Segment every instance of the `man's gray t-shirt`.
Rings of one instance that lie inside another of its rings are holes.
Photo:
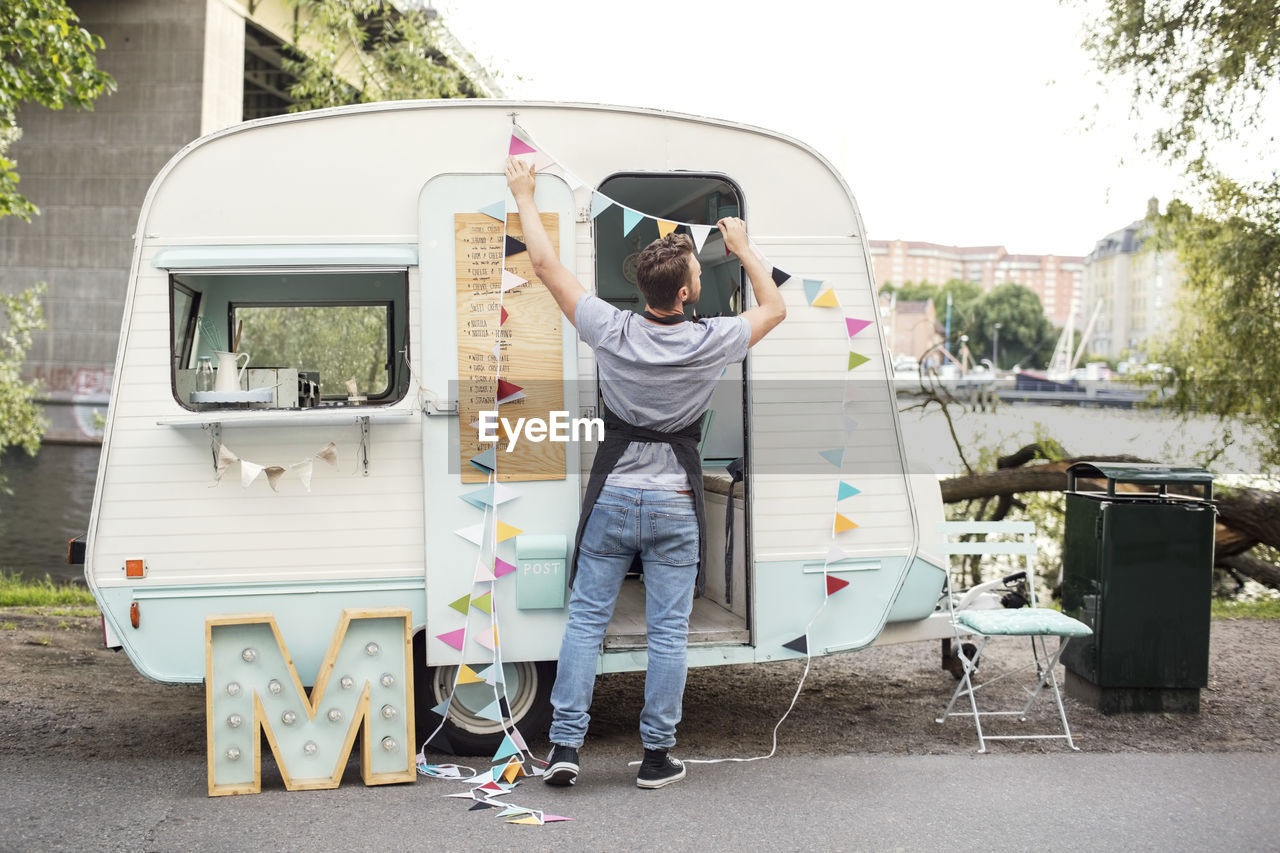
[[[596,296],[587,293],[576,303],[574,321],[580,338],[595,352],[602,397],[610,410],[631,425],[667,432],[679,430],[695,422],[706,410],[725,366],[744,359],[750,342],[750,323],[740,316],[714,318],[668,325],[654,323],[633,312],[619,310]],[[606,481],[609,485],[648,489],[687,490],[691,486],[671,447],[664,443],[632,442]]]

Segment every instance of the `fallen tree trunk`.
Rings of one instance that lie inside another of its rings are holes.
[[[1250,578],[1272,588],[1280,589],[1280,566],[1259,545],[1280,550],[1280,493],[1260,489],[1225,487],[1215,488],[1215,503],[1219,512],[1215,540],[1215,565]],[[999,498],[1004,506],[1017,495],[1026,492],[1064,492],[1067,486],[1067,467],[1079,461],[1134,462],[1148,461],[1133,456],[1079,457],[1026,464],[1043,456],[1038,445],[1030,445],[998,461],[998,470],[949,478],[941,482],[943,500],[948,503]],[[1121,490],[1139,490],[1134,486],[1121,484],[1116,487]]]

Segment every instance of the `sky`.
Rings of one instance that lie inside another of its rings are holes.
[[[1081,45],[1084,13],[1079,5],[1047,0],[892,0],[872,3],[861,0],[732,0],[728,2],[632,3],[601,0],[432,0],[446,26],[490,69],[509,98],[655,107],[751,124],[786,133],[810,145],[834,164],[854,191],[870,238],[919,240],[952,245],[1003,245],[1012,253],[1086,255],[1103,236],[1144,216],[1150,196],[1165,202],[1180,187],[1176,173],[1141,153],[1124,86],[1106,87]]]

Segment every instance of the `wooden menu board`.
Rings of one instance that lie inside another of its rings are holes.
[[[562,351],[561,339],[563,315],[550,293],[535,276],[527,251],[506,258],[506,268],[529,283],[501,294],[505,242],[502,223],[482,213],[455,214],[455,241],[459,384],[459,463],[463,483],[487,482],[487,475],[468,460],[496,446],[498,481],[556,480],[566,478],[565,443],[544,440],[536,442],[520,437],[513,451],[507,453],[508,439],[499,427],[499,442],[481,442],[475,425],[480,411],[497,409],[499,416],[513,423],[519,418],[539,418],[550,422],[550,412],[564,410]],[[526,397],[495,407],[498,378],[520,387]],[[558,252],[558,214],[544,213],[540,216]],[[519,215],[509,215],[505,234],[524,241]],[[508,318],[501,322],[502,309]]]

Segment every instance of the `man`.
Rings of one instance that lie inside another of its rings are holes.
[[[598,654],[625,575],[637,553],[643,562],[646,598],[647,658],[645,701],[639,724],[645,754],[636,780],[640,788],[657,788],[685,778],[684,764],[668,755],[681,714],[689,618],[695,591],[703,592],[705,546],[701,470],[697,450],[701,420],[720,374],[785,318],[786,308],[769,272],[750,250],[744,222],[734,217],[717,222],[726,244],[746,268],[758,306],[737,316],[685,322],[684,309],[699,300],[701,268],[688,236],[673,234],[653,242],[641,253],[636,276],[646,304],[642,314],[621,311],[586,291],[560,260],[539,218],[534,199],[535,174],[526,163],[511,157],[505,166],[509,187],[516,201],[534,271],[594,353],[605,407],[606,438],[596,453],[578,529],[569,613],[551,699],[554,711],[550,735],[553,746],[543,780],[552,785],[573,785],[580,769],[578,752],[586,736]]]

